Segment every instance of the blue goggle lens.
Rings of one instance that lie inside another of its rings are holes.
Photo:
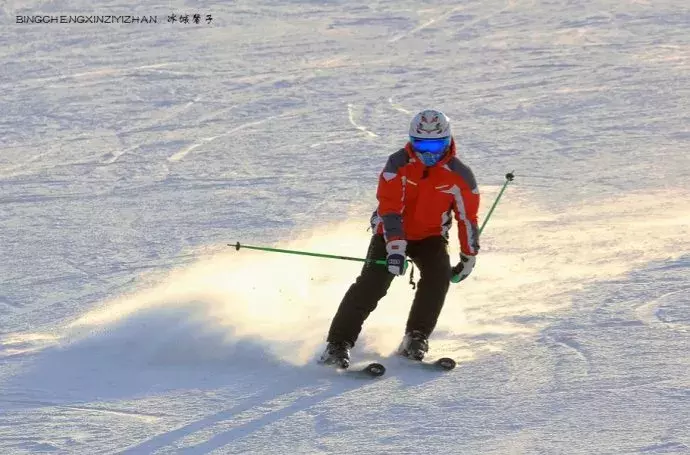
[[[410,141],[414,150],[420,153],[429,153],[436,154],[444,152],[448,147],[450,145],[451,139],[450,137],[445,138],[433,139],[423,139],[412,137],[410,137]]]

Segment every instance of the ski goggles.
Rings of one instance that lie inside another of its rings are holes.
[[[419,153],[425,153],[438,154],[446,151],[449,146],[451,141],[450,137],[430,139],[422,138],[417,138],[410,136],[410,142],[414,150]]]

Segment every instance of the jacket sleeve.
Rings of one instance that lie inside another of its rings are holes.
[[[480,196],[474,175],[469,167],[457,161],[453,167],[453,171],[460,176],[460,182],[459,189],[456,185],[455,200],[453,207],[455,218],[458,224],[458,233],[461,252],[466,255],[473,256],[477,254],[480,248],[479,241],[478,216],[477,217],[480,201]]]
[[[404,209],[404,196],[405,178],[403,169],[407,161],[407,155],[404,149],[390,156],[384,168],[379,177],[377,192],[378,205],[377,214],[383,225],[384,237],[386,241],[404,239],[405,237],[402,214]]]

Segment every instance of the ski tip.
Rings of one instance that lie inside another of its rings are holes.
[[[364,370],[369,374],[375,377],[381,376],[385,373],[386,369],[385,368],[382,364],[378,363],[370,363],[370,364],[366,366]]]
[[[438,366],[445,370],[451,370],[455,368],[457,364],[455,360],[450,358],[445,357],[437,360],[436,363]]]

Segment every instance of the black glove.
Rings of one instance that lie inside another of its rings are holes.
[[[468,277],[473,269],[475,265],[476,261],[476,256],[471,256],[460,253],[460,262],[452,268],[452,276],[451,281],[456,283],[461,281]]]

